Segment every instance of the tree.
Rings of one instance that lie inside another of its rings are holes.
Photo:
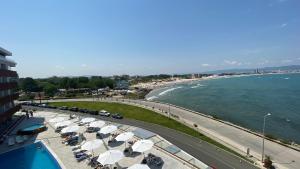
[[[109,87],[111,89],[113,89],[115,86],[115,81],[111,79],[107,78],[106,78],[104,82],[105,82],[105,85]]]
[[[65,77],[61,79],[59,83],[60,88],[67,89],[69,88],[68,83],[69,85],[69,78],[67,77]]]
[[[54,85],[50,83],[46,83],[43,87],[43,91],[45,92],[45,95],[52,97],[53,97],[58,90],[58,88]]]
[[[21,81],[21,89],[25,92],[37,92],[41,91],[41,88],[40,88],[35,80],[29,77],[26,78]]]
[[[85,77],[79,77],[78,80],[79,83],[88,83],[89,82],[89,78]]]
[[[70,80],[69,78],[68,85],[67,84],[68,88],[70,88],[74,89],[78,87],[78,82],[73,78],[71,78]]]

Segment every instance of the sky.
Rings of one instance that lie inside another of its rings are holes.
[[[294,0],[160,0],[34,0],[0,0],[1,7],[0,46],[12,52],[14,56],[8,56],[17,62],[16,69],[21,77],[36,77],[98,75],[105,76],[126,74],[133,75],[144,75],[165,73],[169,74],[182,73],[196,73],[205,71],[238,68],[252,68],[300,64],[300,0]]]

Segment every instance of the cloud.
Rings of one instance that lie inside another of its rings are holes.
[[[288,24],[287,23],[283,23],[283,25],[282,23],[280,27],[283,28],[287,26]]]
[[[87,64],[81,64],[81,67],[86,68],[87,66]]]
[[[55,68],[61,70],[65,70],[65,67],[64,67],[60,65],[56,65]]]
[[[287,60],[283,60],[280,62],[285,63],[291,63],[293,61],[289,59],[285,59]]]
[[[225,64],[232,65],[238,65],[238,66],[242,65],[242,63],[237,61],[233,61],[225,60],[225,62],[224,60]]]
[[[200,65],[203,67],[208,67],[212,66],[212,65],[205,63]]]
[[[275,0],[268,4],[269,7],[272,7],[277,4],[283,3],[289,0]]]
[[[300,56],[299,58],[296,59],[299,60],[300,60]]]
[[[269,60],[266,60],[266,59],[258,63],[258,65],[264,65],[269,63]]]

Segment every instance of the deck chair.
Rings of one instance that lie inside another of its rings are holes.
[[[13,146],[15,144],[15,140],[14,137],[10,137],[8,140],[8,146]]]
[[[18,144],[20,144],[24,142],[24,140],[22,136],[16,136],[16,139],[15,139]]]

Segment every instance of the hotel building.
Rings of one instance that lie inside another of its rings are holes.
[[[0,47],[0,124],[5,123],[7,120],[11,119],[12,115],[20,109],[20,106],[15,104],[14,101],[18,98],[17,87],[17,83],[18,75],[16,71],[11,70],[11,68],[16,66],[15,62],[7,58],[7,56],[11,56],[13,54],[12,53]]]

